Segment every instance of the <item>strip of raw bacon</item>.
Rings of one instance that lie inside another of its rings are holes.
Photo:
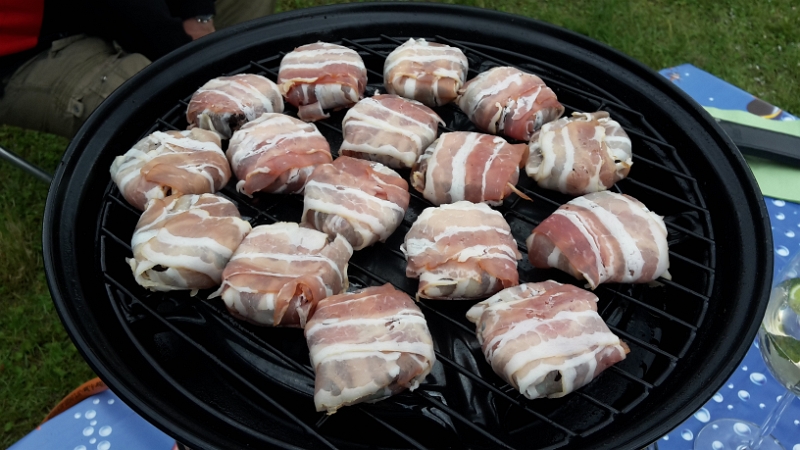
[[[457,102],[461,109],[480,130],[495,134],[501,134],[514,139],[528,141],[536,130],[540,129],[543,124],[558,119],[565,109],[558,101],[555,94],[538,76],[526,73],[511,67],[496,67],[488,71],[482,73],[466,83],[460,90]]]
[[[554,267],[569,273],[579,279],[585,278],[593,289],[603,282],[635,283],[647,283],[661,276],[669,277],[668,271],[669,265],[666,227],[662,217],[648,210],[646,206],[632,197],[607,191],[603,191],[576,198],[562,206],[535,228],[526,242],[531,263],[538,268]]]
[[[162,199],[152,199],[139,220],[132,237],[133,258],[127,259],[137,283],[153,291],[194,290],[210,288],[219,285],[224,268],[234,251],[251,229],[250,224],[242,219],[235,205],[223,197],[212,194],[196,195],[175,195]]]
[[[632,163],[631,141],[618,122],[612,120],[607,112],[599,111],[594,113],[574,113],[572,118],[564,118],[545,124],[542,129],[534,134],[529,147],[530,151],[525,171],[542,187],[573,195],[579,195],[606,190],[628,175]]]
[[[443,122],[435,112],[421,103],[394,95],[383,94],[363,99],[347,112],[342,123],[344,140],[340,148],[340,154],[348,156],[376,161],[393,168],[411,168],[418,157],[436,138],[438,124]]]
[[[439,205],[465,200],[476,203],[483,202],[493,205],[499,205],[503,199],[512,193],[519,177],[519,168],[524,162],[527,151],[526,144],[510,144],[500,137],[474,132],[452,132],[444,133],[424,151],[414,166],[411,177],[412,186],[434,204]]]
[[[529,399],[561,397],[587,384],[607,368],[624,359],[629,350],[626,344],[610,331],[597,312],[597,296],[587,291],[550,280],[538,283],[528,283],[506,289],[471,308],[466,317],[476,325],[477,335],[487,361],[495,372]]]
[[[338,236],[330,243],[325,234],[312,229],[302,228],[295,223],[280,222],[274,224],[257,226],[239,246],[222,274],[222,286],[210,298],[221,296],[231,314],[240,319],[259,325],[272,326],[303,327],[322,298],[344,292],[348,286],[347,269],[349,259],[352,255],[352,248],[343,237]]]
[[[428,42],[423,39],[416,40],[412,38],[407,41],[389,54],[385,61],[384,68],[384,84],[388,93],[395,94],[411,99],[417,100],[430,107],[440,106],[452,102],[457,96],[459,90],[465,81],[468,69],[468,60],[460,49],[443,44]]]
[[[224,139],[229,139],[234,131],[247,121],[253,120],[265,113],[282,113],[284,108],[283,98],[275,83],[263,76],[252,74],[239,74],[228,77],[220,77],[212,79],[202,86],[192,97],[187,108],[187,120],[190,125],[220,133]]]
[[[406,276],[419,279],[418,297],[437,299],[462,299],[483,298],[503,288],[518,285],[517,262],[521,257],[509,226],[501,214],[486,205],[463,201],[435,208],[426,208],[419,216],[406,235],[401,250],[406,256],[407,262]]]
[[[347,239],[356,251],[371,245],[378,241],[385,241],[395,230],[402,221],[409,204],[408,184],[400,175],[379,163],[367,161],[341,156],[332,163],[318,166],[308,179],[304,195],[304,209],[301,225],[314,228],[325,233],[332,239],[339,235]]]
[[[143,210],[150,199],[162,199],[171,195],[212,193],[222,188],[230,179],[231,171],[221,147],[220,136],[216,133],[201,129],[183,131],[154,132],[141,140],[123,155],[116,157],[110,169],[111,176],[127,201],[136,208]]]
[[[227,155],[234,172],[239,180],[236,186],[237,190],[249,196],[256,192],[279,193],[302,193],[308,177],[317,165],[332,162],[329,144],[315,126],[283,114],[266,113],[257,119],[246,124],[234,133],[227,151]]]
[[[379,287],[370,287],[351,293],[332,296],[320,301],[316,311],[305,327],[305,334],[310,351],[310,358],[316,374],[314,399],[317,411],[333,414],[340,407],[362,402],[375,402],[408,389],[414,391],[426,377],[435,363],[435,356],[430,333],[424,316],[410,297],[389,284]]]
[[[306,121],[314,121],[330,117],[322,111],[326,109],[349,107],[355,104],[363,95],[367,80],[367,73],[363,61],[356,51],[343,46],[321,42],[302,46],[285,55],[281,62],[278,78],[279,89],[288,102],[298,108],[298,117]]]

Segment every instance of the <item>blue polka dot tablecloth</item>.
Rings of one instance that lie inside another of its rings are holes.
[[[172,450],[175,444],[174,440],[142,418],[126,405],[109,389],[86,399],[45,423],[12,446],[7,450]]]
[[[730,418],[752,422],[761,425],[777,402],[786,391],[770,374],[762,358],[757,341],[752,344],[740,366],[720,390],[699,410],[689,419],[657,442],[658,450],[693,450],[694,439],[705,425],[717,419]],[[775,274],[779,272],[790,259],[800,252],[800,204],[766,197],[765,199],[769,214],[774,242]],[[800,450],[800,399],[795,399],[782,416],[773,434],[784,446],[787,450]]]

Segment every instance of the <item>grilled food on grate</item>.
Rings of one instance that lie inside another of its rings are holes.
[[[443,134],[427,148],[414,165],[411,177],[412,186],[434,205],[453,203],[464,200],[476,203],[483,202],[496,206],[513,192],[519,193],[514,186],[519,180],[519,169],[524,163],[527,147],[523,144],[510,144],[500,137],[474,132],[451,132]]]
[[[362,59],[356,51],[339,45],[322,42],[304,45],[289,53],[282,59],[278,76],[278,86],[287,101],[298,108],[298,118],[307,121],[314,121],[330,117],[323,110],[330,109],[338,109],[352,106],[362,98],[367,82],[367,73]]]
[[[521,257],[507,222],[500,213],[485,205],[463,201],[435,208],[426,208],[419,216],[406,235],[401,250],[406,256],[407,262],[406,276],[420,279],[417,296],[425,298],[438,299],[465,299],[484,298],[506,287],[517,285],[519,281],[517,262]]]
[[[668,279],[669,253],[667,242],[667,230],[662,217],[652,212],[642,203],[630,196],[607,191],[601,191],[576,198],[558,208],[555,212],[536,227],[526,241],[530,262],[536,267],[543,268],[554,267],[569,273],[579,279],[585,278],[593,290],[603,282],[632,283],[646,283],[663,276]]]
[[[529,399],[544,397],[552,398],[561,397],[587,384],[608,367],[624,359],[629,350],[626,344],[610,331],[597,312],[597,297],[590,292],[550,280],[538,283],[528,283],[506,289],[472,307],[466,317],[476,325],[478,338],[486,358],[495,372]]]
[[[614,184],[627,176],[633,163],[631,141],[619,123],[612,119],[607,112],[599,111],[594,113],[573,113],[571,118],[564,117],[556,121],[547,123],[533,135],[530,143],[526,171],[529,176],[538,182],[540,187],[559,191],[566,194],[579,195],[610,189]]]
[[[435,357],[432,340],[425,317],[410,296],[389,284],[378,287],[370,287],[351,293],[328,297],[320,301],[316,312],[305,327],[305,333],[315,374],[314,402],[317,410],[333,414],[340,407],[362,402],[378,401],[407,389],[414,391],[431,370],[435,362]]]
[[[157,131],[142,139],[123,155],[116,157],[110,169],[111,176],[127,201],[139,210],[143,210],[150,199],[162,199],[170,195],[215,193],[227,183],[231,175],[230,167],[220,147],[221,142],[219,135],[213,132],[200,129],[194,129],[189,131]]]
[[[153,291],[194,290],[210,288],[219,285],[224,267],[236,248],[251,229],[250,224],[242,219],[235,205],[223,197],[212,194],[196,195],[176,195],[165,198],[151,200],[138,222],[132,237],[133,258],[126,259],[138,284]]]
[[[344,140],[339,149],[340,154],[379,162],[393,168],[411,168],[418,157],[437,137],[437,124],[443,123],[441,119],[434,111],[418,102],[393,95],[383,94],[363,99],[346,113],[342,125]]]
[[[236,186],[237,190],[249,196],[256,192],[277,193],[302,193],[308,177],[317,165],[332,162],[329,143],[313,124],[307,123],[284,114],[266,113],[257,119],[246,124],[234,133],[227,150],[227,156],[233,170],[239,180]]]
[[[312,229],[299,227],[296,223],[281,222],[273,224],[257,226],[243,241],[231,258],[222,275],[222,286],[211,297],[221,296],[230,313],[236,317],[258,325],[275,326],[302,327],[313,313],[318,302],[325,297],[344,292],[348,286],[347,267],[353,248],[339,235],[330,243],[326,234]]]
[[[459,90],[465,81],[468,69],[468,60],[460,49],[439,43],[429,42],[424,39],[416,39],[411,38],[393,51],[386,58],[383,69],[384,79],[384,86],[389,93],[416,100],[430,107],[440,106],[452,102],[457,96]]]
[[[539,77],[511,67],[496,67],[478,75],[466,83],[459,91],[458,105],[461,109],[479,129],[494,134],[500,134],[515,139],[528,141],[536,130],[540,129],[543,124],[555,120],[561,116],[566,108],[559,103],[555,94]]]
[[[236,74],[238,75],[220,77],[210,80],[194,93],[187,108],[186,117],[188,123],[193,126],[218,132],[225,139],[229,139],[236,130],[247,121],[251,121],[265,113],[281,113],[284,109],[283,99],[276,84],[264,76],[253,74]]]
[[[338,234],[348,240],[355,250],[360,250],[378,241],[385,242],[400,224],[408,207],[410,197],[407,182],[394,171],[378,163],[341,156],[331,164],[324,164],[317,167],[309,178],[304,193],[304,207],[301,224],[325,232],[332,241]]]

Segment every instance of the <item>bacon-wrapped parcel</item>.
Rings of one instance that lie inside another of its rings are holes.
[[[493,205],[500,205],[504,199],[514,191],[524,197],[515,187],[519,177],[519,172],[527,153],[527,146],[523,144],[510,144],[500,137],[474,132],[451,132],[443,134],[425,150],[412,169],[411,180],[412,186],[434,205],[453,203],[464,200],[476,203],[484,202]]]
[[[298,118],[307,121],[315,121],[330,117],[323,110],[350,107],[360,100],[366,87],[367,73],[362,59],[356,51],[339,45],[322,42],[300,46],[283,57],[280,66],[278,80],[279,89],[289,103],[298,108]]]
[[[315,389],[314,400],[317,411],[333,414],[340,407],[362,402],[375,402],[405,390],[415,390],[430,372],[436,360],[431,337],[425,318],[410,296],[388,284],[379,287],[369,287],[355,292],[327,297],[320,302],[315,313],[305,326],[305,333],[315,374]]]
[[[126,200],[133,206],[142,211],[150,199],[162,199],[170,195],[214,193],[223,187],[231,177],[230,167],[221,148],[221,140],[217,133],[201,129],[182,131],[157,131],[142,139],[123,155],[116,157],[110,169],[111,176]]]
[[[421,103],[394,95],[382,94],[366,98],[360,101],[346,113],[342,125],[344,139],[339,151],[343,155],[379,162],[391,168],[411,168],[421,153],[436,139],[439,123],[443,123],[440,117],[432,110]]]
[[[192,97],[187,108],[187,120],[190,125],[217,132],[225,139],[229,139],[234,131],[247,121],[253,120],[265,113],[283,113],[284,106],[283,99],[275,83],[263,76],[254,74],[238,74],[231,76],[214,78],[203,85]]]
[[[570,274],[579,279],[586,279],[592,289],[605,282],[629,283],[646,283],[663,276],[668,278],[669,258],[666,226],[662,218],[633,197],[608,191],[602,191],[575,198],[559,208],[536,227],[526,241],[530,262],[537,268],[557,268]]]
[[[535,131],[540,129],[543,124],[557,119],[564,113],[564,107],[558,101],[556,95],[538,76],[510,67],[496,67],[476,76],[461,88],[457,102],[460,108],[480,130],[494,134],[500,134],[515,139],[529,141]]]
[[[564,118],[545,124],[531,139],[526,167],[527,174],[536,181],[540,187],[572,195],[581,195],[608,189],[627,176],[633,163],[631,141],[619,123],[610,118],[607,112],[599,111],[594,113],[574,113],[571,118]]]
[[[521,257],[509,226],[503,216],[486,205],[463,201],[434,208],[426,208],[418,217],[406,235],[401,250],[407,258],[406,275],[410,278],[419,278],[418,297],[434,299],[469,299],[484,298],[504,288],[518,284],[517,262]]]
[[[629,350],[626,344],[613,334],[597,312],[597,297],[590,292],[550,280],[538,283],[527,283],[506,289],[472,307],[467,314],[467,319],[476,324],[477,336],[485,357],[496,373],[529,399],[561,397],[587,384],[607,368],[624,359]]]
[[[345,156],[340,156],[331,164],[325,164],[318,166],[308,179],[304,194],[304,208],[301,225],[313,228],[325,233],[333,240],[338,234],[348,240],[356,251],[371,245],[378,241],[384,241],[392,234],[402,221],[409,204],[410,197],[407,183],[399,174],[377,162],[366,161]]]
[[[227,150],[227,157],[234,172],[239,180],[236,185],[237,190],[249,196],[256,192],[275,193],[302,193],[308,177],[318,165],[331,162],[332,158],[328,142],[314,125],[283,114],[265,113],[257,119],[246,124],[234,133]]]
[[[430,107],[440,106],[451,102],[458,96],[458,92],[465,81],[468,69],[468,60],[460,49],[439,43],[429,42],[424,39],[416,39],[411,38],[393,51],[387,56],[384,66],[384,84],[388,93],[416,100]]]
[[[251,323],[264,326],[303,327],[314,311],[318,302],[325,297],[344,292],[348,285],[347,270],[348,262],[352,254],[352,248],[344,238],[337,236],[333,241],[329,241],[327,235],[316,230],[299,227],[297,223],[280,222],[274,224],[256,226],[239,246],[222,273],[222,283],[219,290],[209,298],[220,296],[233,316]]]
[[[251,225],[242,219],[235,205],[221,196],[210,194],[196,195],[176,195],[165,198],[151,200],[138,222],[132,237],[133,258],[127,259],[137,283],[153,291],[194,290],[210,288],[219,285],[226,264],[233,253],[251,229]]]

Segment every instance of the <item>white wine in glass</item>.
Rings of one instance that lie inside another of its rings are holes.
[[[712,422],[702,429],[695,440],[695,450],[783,450],[784,448],[771,434],[781,416],[796,395],[800,395],[800,276],[800,252],[785,267],[775,281],[768,305],[758,335],[759,349],[768,368],[772,374],[787,390],[761,426],[752,423],[734,419],[723,419]]]

